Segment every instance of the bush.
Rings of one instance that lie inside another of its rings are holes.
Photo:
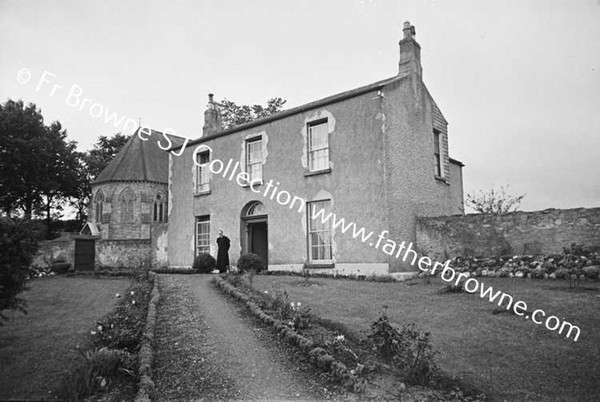
[[[16,219],[0,218],[0,311],[7,309],[19,310],[26,313],[26,305],[24,301],[16,296],[21,292],[27,289],[26,285],[26,281],[29,275],[29,266],[39,246],[39,241],[44,237],[44,227],[38,222],[20,220]],[[8,318],[0,313],[0,323]]]
[[[240,273],[247,272],[260,272],[264,270],[264,266],[259,256],[252,253],[247,253],[249,254],[244,254],[240,256],[237,263],[237,267]]]
[[[212,272],[212,270],[216,269],[216,261],[214,257],[207,253],[201,253],[195,258],[192,268],[198,272],[203,273],[208,273]]]
[[[373,348],[382,359],[393,364],[402,372],[406,380],[414,384],[427,385],[433,378],[436,372],[436,366],[434,361],[434,357],[436,353],[433,349],[430,339],[430,333],[427,332],[423,333],[415,329],[414,323],[406,325],[399,329],[391,325],[384,309],[381,315],[371,326],[371,331],[368,336],[373,343]]]
[[[584,275],[589,279],[598,279],[600,276],[600,266],[589,266],[583,268]]]

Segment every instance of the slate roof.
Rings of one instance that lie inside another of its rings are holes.
[[[111,161],[95,180],[94,185],[108,182],[123,181],[144,181],[168,184],[168,151],[162,150],[157,143],[160,141],[163,146],[167,146],[168,142],[160,131],[151,130],[151,136],[143,132],[139,135],[138,134],[141,128],[138,128],[121,150]],[[168,136],[173,143],[173,147],[181,146],[184,142],[184,138],[179,137],[169,134]],[[148,140],[141,140],[140,135]]]

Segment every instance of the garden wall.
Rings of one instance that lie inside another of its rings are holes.
[[[79,235],[76,233],[62,233],[61,237],[51,240],[47,240],[40,242],[40,247],[31,264],[33,267],[45,269],[50,267],[54,262],[63,261],[72,265],[74,261],[74,242],[73,237]]]
[[[506,255],[532,255],[561,253],[563,248],[575,243],[598,249],[600,249],[600,208],[552,209],[530,212],[515,212],[503,215],[474,214],[427,218],[419,218],[417,225],[417,243],[421,252],[443,259],[459,256],[492,257]]]
[[[107,268],[129,268],[148,267],[151,262],[151,239],[143,240],[98,240],[96,243],[96,268],[102,269]]]

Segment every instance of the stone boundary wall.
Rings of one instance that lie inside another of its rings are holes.
[[[142,240],[96,240],[96,252],[95,261],[96,269],[111,268],[137,268],[145,266],[150,266],[152,260],[151,247],[152,247],[150,238]]]
[[[574,243],[581,244],[596,249],[600,249],[600,208],[578,208],[576,209],[551,209],[529,212],[515,212],[503,215],[481,214],[458,215],[441,217],[418,218],[417,227],[417,244],[421,252],[442,260],[459,256],[492,257],[507,255],[533,255],[562,253],[563,247],[567,247]]]
[[[45,269],[50,268],[53,262],[60,261],[64,261],[73,267],[74,261],[74,237],[79,235],[76,233],[63,233],[60,237],[52,240],[45,240],[40,242],[40,247],[33,260],[31,266],[38,268]]]

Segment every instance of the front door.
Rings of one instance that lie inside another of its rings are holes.
[[[267,222],[263,221],[264,222],[248,222],[248,251],[255,254],[259,256],[262,261],[265,268],[266,269],[268,265],[268,229]]]

